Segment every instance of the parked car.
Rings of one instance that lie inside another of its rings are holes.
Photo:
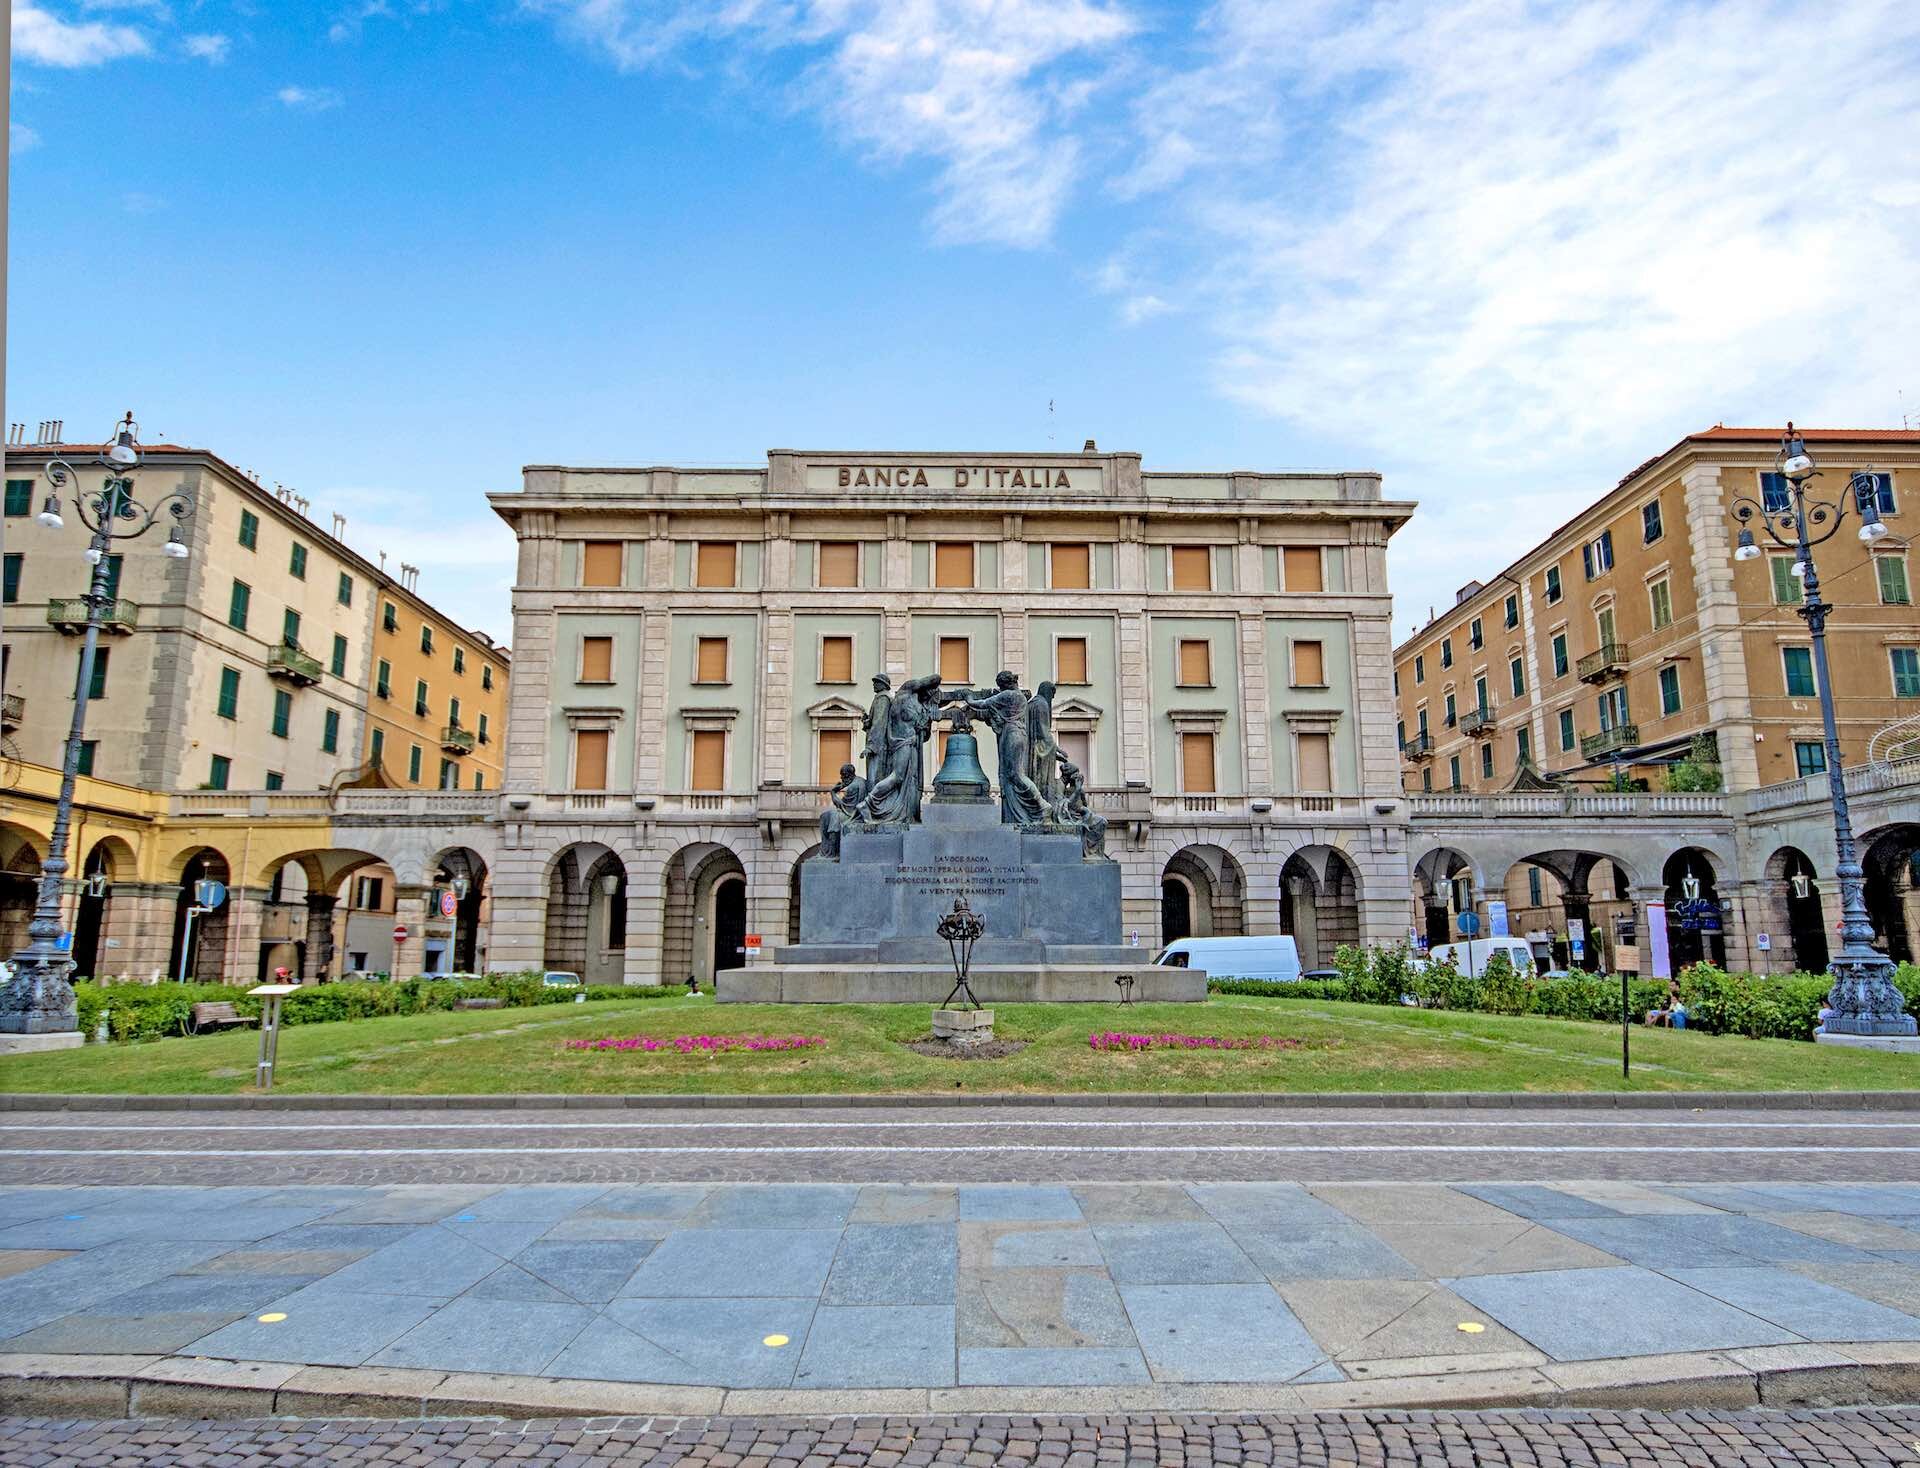
[[[1155,965],[1203,970],[1212,978],[1252,978],[1293,982],[1303,976],[1294,938],[1282,935],[1223,937],[1184,938],[1167,945],[1155,959]]]
[[[564,988],[584,988],[581,976],[574,972],[556,970],[543,973],[542,982],[545,987]]]

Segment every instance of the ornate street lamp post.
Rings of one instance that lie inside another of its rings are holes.
[[[189,552],[180,527],[192,515],[192,500],[183,493],[172,493],[149,508],[134,500],[129,472],[139,464],[137,428],[130,411],[96,462],[108,471],[98,492],[78,491],[78,472],[62,458],[49,460],[47,474],[52,486],[38,519],[48,529],[64,529],[59,491],[71,483],[76,491],[72,505],[92,534],[86,555],[93,569],[86,601],[88,616],[76,680],[73,716],[65,749],[61,785],[46,857],[42,864],[28,946],[13,957],[14,975],[0,997],[0,1033],[33,1035],[77,1032],[76,1003],[68,980],[73,960],[60,946],[62,880],[68,868],[66,848],[100,628],[111,604],[109,551],[114,540],[136,538],[154,527],[163,509],[174,522],[164,549],[168,556],[184,559]]]
[[[1865,906],[1864,879],[1851,826],[1825,639],[1825,623],[1831,607],[1822,598],[1812,550],[1840,531],[1848,511],[1846,494],[1833,502],[1809,499],[1806,488],[1817,466],[1790,422],[1776,464],[1788,487],[1786,502],[1758,503],[1745,495],[1734,500],[1732,514],[1741,525],[1734,559],[1749,562],[1763,554],[1752,529],[1756,522],[1770,541],[1795,555],[1794,573],[1803,583],[1803,600],[1798,610],[1811,631],[1813,664],[1824,729],[1826,767],[1837,854],[1835,874],[1840,887],[1842,951],[1829,966],[1835,982],[1827,1001],[1831,1012],[1821,1029],[1829,1035],[1915,1036],[1917,1027],[1891,977],[1892,961],[1871,947],[1872,926]],[[1857,537],[1868,546],[1888,533],[1880,518],[1874,480],[1857,470],[1849,478],[1849,493],[1861,522]]]

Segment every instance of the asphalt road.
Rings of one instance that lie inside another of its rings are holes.
[[[1589,1112],[1458,1109],[1239,1110],[1180,1107],[970,1108],[878,1107],[607,1112],[530,1110],[504,1105],[495,1111],[289,1111],[6,1112],[0,1115],[0,1186],[42,1183],[169,1184],[528,1182],[790,1182],[1437,1181],[1628,1179],[1648,1181],[1920,1181],[1920,1114],[1830,1110]]]

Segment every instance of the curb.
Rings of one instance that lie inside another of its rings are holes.
[[[1884,1092],[1621,1092],[1527,1093],[1500,1092],[1346,1093],[928,1093],[813,1095],[710,1094],[706,1095],[612,1094],[386,1095],[124,1094],[0,1093],[0,1110],[32,1111],[315,1110],[325,1111],[532,1110],[636,1110],[882,1108],[1037,1108],[1148,1107],[1162,1109],[1284,1109],[1745,1110],[1920,1110],[1920,1089]]]
[[[1313,1384],[1215,1384],[1029,1388],[985,1387],[828,1390],[794,1390],[644,1385],[489,1374],[144,1356],[0,1355],[0,1414],[29,1417],[246,1419],[272,1416],[394,1419],[622,1417],[653,1418],[1047,1415],[1201,1412],[1305,1413],[1381,1409],[1633,1408],[1663,1410],[1904,1405],[1920,1401],[1920,1341],[1833,1346],[1804,1344]]]

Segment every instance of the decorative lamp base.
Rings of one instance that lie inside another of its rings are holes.
[[[994,1039],[994,1013],[991,1009],[969,1010],[956,1010],[936,1008],[932,1013],[932,1032],[935,1039],[951,1044],[961,1046],[986,1043]]]

